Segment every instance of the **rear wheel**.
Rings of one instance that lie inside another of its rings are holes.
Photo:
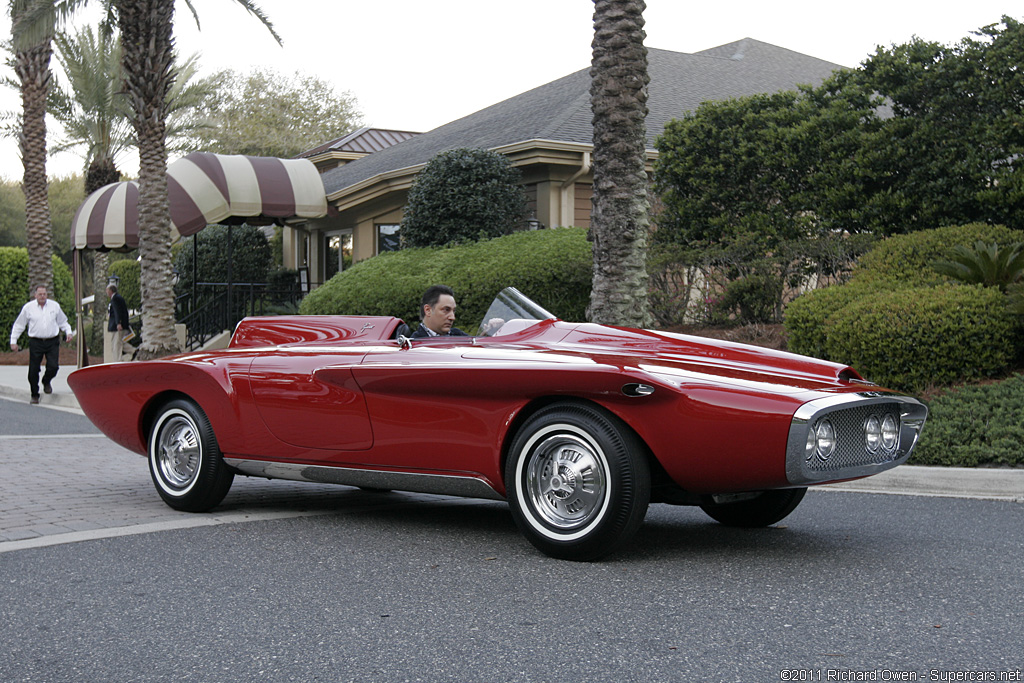
[[[754,497],[733,502],[717,502],[710,496],[700,506],[702,510],[715,520],[728,526],[752,528],[768,526],[782,520],[792,512],[802,500],[807,490],[806,488],[796,488],[760,492]]]
[[[221,502],[230,488],[234,475],[224,462],[211,425],[204,412],[194,402],[180,399],[169,402],[160,410],[150,435],[148,448],[151,477],[160,496],[171,507],[181,511],[201,512],[210,510]]]
[[[650,499],[650,476],[646,448],[639,438],[618,418],[596,407],[578,403],[561,403],[542,409],[522,426],[513,440],[506,465],[505,476],[508,499],[517,526],[534,546],[549,556],[572,560],[593,560],[613,552],[629,540],[643,521]]]

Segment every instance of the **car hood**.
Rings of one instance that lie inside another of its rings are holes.
[[[528,356],[531,360],[553,362],[594,362],[637,370],[678,386],[711,383],[724,383],[746,388],[795,393],[810,390],[840,390],[877,388],[867,382],[850,366],[760,347],[675,333],[614,327],[588,323],[575,324],[556,321],[545,321],[522,333],[490,347],[493,361],[504,355],[509,360]]]

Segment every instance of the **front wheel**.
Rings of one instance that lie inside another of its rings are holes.
[[[193,402],[179,399],[170,402],[161,409],[150,435],[148,448],[151,477],[160,496],[171,507],[181,511],[202,512],[210,510],[223,500],[231,486],[234,476],[223,461],[212,427],[204,412]]]
[[[803,499],[807,489],[803,488],[787,489],[764,491],[751,498],[732,502],[716,502],[710,495],[700,506],[703,511],[718,522],[728,526],[750,528],[763,527],[774,524],[789,515]]]
[[[579,403],[561,403],[542,409],[521,427],[512,442],[505,470],[507,494],[513,517],[519,529],[536,548],[554,558],[583,561],[596,559],[613,552],[631,538],[644,519],[650,499],[650,474],[646,448],[640,439],[619,419],[599,408]]]

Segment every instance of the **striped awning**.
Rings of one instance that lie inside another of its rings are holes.
[[[305,159],[285,159],[204,153],[196,152],[169,164],[167,170],[168,193],[172,225],[172,239],[197,233],[209,224],[244,221],[261,225],[298,218],[317,218],[327,215],[326,195],[320,176],[313,164]],[[136,181],[123,181],[102,187],[87,197],[74,216],[71,227],[71,246],[76,249],[132,249],[138,246],[138,205],[139,189]]]

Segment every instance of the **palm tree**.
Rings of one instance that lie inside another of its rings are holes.
[[[125,88],[132,110],[131,121],[135,131],[140,157],[139,229],[143,307],[144,340],[138,355],[140,359],[156,358],[178,351],[178,345],[174,330],[174,300],[171,277],[170,220],[166,182],[167,148],[166,135],[170,107],[168,102],[174,80],[174,56],[172,48],[174,0],[99,0],[108,16],[115,15],[121,38]],[[49,80],[49,47],[55,24],[54,16],[69,17],[90,0],[10,0],[14,19],[16,6],[24,15],[24,22],[12,21],[14,36],[47,35],[44,86]],[[251,0],[234,0],[264,24],[279,44],[281,40],[260,8]],[[45,165],[45,127],[41,121],[43,160]],[[185,1],[198,23],[198,17],[192,0]],[[45,170],[42,177],[45,187]]]
[[[646,328],[652,323],[648,302],[648,278],[645,261],[649,229],[648,177],[645,170],[647,97],[648,76],[643,13],[646,7],[644,0],[595,0],[593,52],[591,72],[591,103],[593,114],[594,146],[593,157],[594,179],[593,209],[589,237],[593,243],[594,263],[593,286],[588,315],[591,321]]]
[[[55,23],[53,0],[10,0],[9,12],[12,23],[12,42],[16,72],[20,85],[22,100],[21,128],[19,143],[24,170],[22,187],[26,202],[26,234],[29,263],[28,270],[30,288],[42,284],[52,289],[52,232],[47,191],[46,158],[46,101],[51,78],[50,63]]]
[[[170,230],[171,225],[166,184],[167,151],[166,138],[169,109],[168,97],[174,80],[172,40],[174,0],[107,0],[113,3],[121,36],[126,89],[133,111],[132,123],[137,137],[140,159],[139,184],[139,224],[144,340],[139,353],[139,359],[157,358],[178,351],[178,344],[174,329],[174,299],[172,281]],[[267,26],[280,45],[280,40],[262,11],[249,0],[235,0]],[[195,11],[190,0],[185,0],[194,15]]]
[[[124,153],[135,147],[136,142],[131,123],[131,110],[123,93],[122,50],[119,36],[111,35],[109,28],[100,26],[81,30],[74,34],[57,33],[54,38],[57,60],[68,80],[68,90],[56,82],[49,95],[48,111],[62,126],[64,133],[62,141],[53,146],[52,153],[82,148],[85,160],[85,195],[122,178],[116,160]],[[187,151],[188,135],[209,125],[195,115],[200,106],[217,91],[214,82],[194,79],[198,71],[198,55],[192,55],[177,67],[169,96],[168,145],[176,151]]]
[[[74,34],[57,33],[54,38],[57,59],[67,78],[69,88],[65,89],[56,83],[49,96],[49,112],[63,126],[64,139],[54,147],[53,152],[83,149],[85,158],[85,196],[106,185],[121,180],[121,174],[117,166],[118,157],[135,146],[135,137],[130,120],[131,112],[123,92],[122,51],[119,37],[111,34],[111,26],[82,29]],[[197,58],[194,54],[178,67],[170,93],[168,138],[172,144],[204,125],[191,114],[215,91],[212,83],[205,81],[192,82],[197,70]],[[106,253],[98,251],[94,253],[93,290],[97,295],[105,288],[108,258]]]
[[[58,33],[54,39],[57,49],[57,59],[67,77],[70,89],[66,90],[58,85],[51,91],[49,99],[49,112],[63,127],[64,139],[53,148],[54,153],[83,147],[86,161],[85,191],[87,195],[109,183],[119,181],[121,176],[115,162],[117,156],[131,147],[134,141],[131,131],[127,103],[119,94],[122,82],[120,41],[111,39],[102,29],[87,28],[74,34]]]

